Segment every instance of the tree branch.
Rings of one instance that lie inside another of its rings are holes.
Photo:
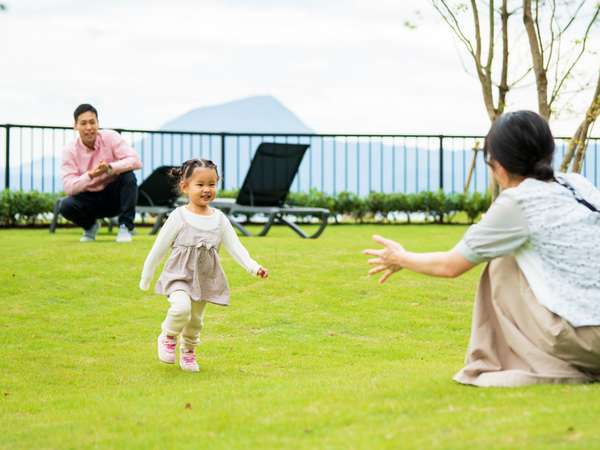
[[[512,88],[514,87],[529,75],[533,68],[533,67],[530,66],[525,72],[525,73],[516,79],[516,80],[509,84],[509,87]]]
[[[533,67],[536,79],[538,98],[538,112],[548,121],[551,112],[548,103],[548,90],[546,74],[544,70],[543,62],[540,49],[540,43],[537,38],[534,21],[533,22],[531,7],[531,0],[523,0],[523,21],[528,37],[530,50],[532,57]]]
[[[582,168],[587,146],[588,130],[589,132],[590,127],[596,120],[600,114],[600,70],[594,97],[582,123],[583,127],[580,137],[578,148],[572,168],[574,172],[580,173]]]
[[[474,24],[475,32],[475,38],[476,48],[475,53],[477,60],[478,65],[481,66],[481,33],[480,29],[479,16],[477,6],[475,0],[471,0],[471,4],[473,15]]]
[[[557,23],[556,16],[556,0],[550,0],[552,5],[550,23],[549,21],[550,35],[551,35],[550,40],[547,63],[545,66],[544,70],[548,71],[552,58],[553,54],[555,39],[554,28],[554,24]]]
[[[581,170],[582,164],[585,154],[587,137],[589,128],[596,120],[600,114],[600,70],[599,72],[595,92],[590,105],[583,119],[569,143],[567,151],[561,164],[560,170],[565,172],[572,160],[574,155],[576,155],[572,168],[573,171],[578,172]]]
[[[492,63],[494,55],[494,38],[495,40],[494,31],[494,0],[490,0],[488,12],[489,14],[489,39],[488,52],[486,66],[486,70],[489,78],[491,78],[491,73]]]
[[[543,65],[545,59],[544,56],[544,50],[543,41],[539,25],[539,0],[534,0],[535,2],[535,19],[534,21],[537,39],[540,45],[540,54]]]
[[[497,115],[502,114],[504,111],[506,103],[506,96],[510,88],[508,84],[508,63],[509,51],[508,28],[508,24],[509,14],[507,8],[507,0],[502,0],[501,13],[502,46],[502,63],[500,84],[498,88],[499,96],[498,95]]]
[[[442,18],[447,24],[459,39],[465,46],[474,59],[475,57],[475,53],[471,43],[469,39],[462,32],[458,21],[455,15],[447,4],[445,0],[439,0],[439,3],[441,3],[446,11],[445,12],[438,6],[436,1],[432,1],[433,6],[438,12]]]
[[[565,26],[560,32],[560,35],[564,34],[573,23],[574,23],[577,16],[582,8],[588,0],[582,0],[569,20]]]
[[[579,53],[575,59],[563,75],[558,84],[554,86],[551,97],[548,103],[550,107],[556,99],[563,85],[575,66],[581,58],[585,51],[587,42],[591,28],[594,24],[598,17],[600,12],[600,3],[596,9],[595,13],[586,28],[582,43],[581,49]]]

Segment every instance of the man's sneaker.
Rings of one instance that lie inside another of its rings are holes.
[[[177,339],[174,337],[170,337],[162,332],[158,337],[157,343],[158,355],[159,360],[165,363],[171,364],[175,363],[176,357],[175,350],[176,352]]]
[[[196,356],[194,350],[187,349],[181,348],[180,351],[180,357],[179,361],[181,370],[192,372],[199,372],[199,366],[196,360]]]
[[[85,230],[83,235],[80,239],[80,242],[91,242],[95,241],[96,237],[96,235],[100,227],[100,224],[96,221],[93,226],[89,229]]]
[[[131,242],[132,240],[132,234],[126,226],[127,225],[121,224],[123,225],[120,225],[118,233],[116,238],[116,242],[120,243]]]

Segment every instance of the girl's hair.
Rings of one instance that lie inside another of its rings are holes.
[[[193,173],[196,168],[206,168],[213,169],[217,175],[217,180],[219,176],[218,170],[216,164],[210,160],[204,159],[191,159],[184,162],[181,166],[176,168],[172,168],[169,173],[171,176],[175,178],[178,183],[187,180]]]
[[[555,146],[553,137],[547,121],[535,112],[524,110],[506,113],[498,117],[492,125],[485,139],[484,148],[484,157],[486,161],[496,160],[509,174],[533,178],[544,181],[552,180],[554,176],[552,164]]]

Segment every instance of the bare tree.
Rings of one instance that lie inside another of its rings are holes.
[[[506,96],[510,88],[508,81],[509,43],[508,34],[508,22],[510,15],[508,9],[507,0],[501,0],[500,9],[496,11],[494,0],[490,1],[480,9],[476,0],[470,0],[470,7],[474,28],[472,34],[466,32],[459,19],[460,15],[468,11],[469,6],[461,3],[452,6],[448,0],[432,0],[434,7],[462,44],[472,59],[481,86],[484,104],[489,118],[492,123],[504,110],[506,105]],[[495,67],[495,35],[498,22],[500,23],[500,30],[502,42],[501,57],[499,67]],[[494,68],[496,68],[499,75],[494,82]],[[487,29],[483,30],[482,17],[487,25]],[[494,97],[494,86],[497,90]]]
[[[469,10],[469,6],[460,3],[452,7],[448,0],[432,0],[434,7],[462,44],[472,59],[482,91],[483,101],[491,124],[495,121],[497,117],[503,113],[506,106],[506,98],[511,87],[508,82],[509,64],[509,19],[511,15],[508,9],[508,0],[500,0],[500,9],[496,10],[494,0],[490,0],[486,5],[478,6],[477,0],[470,0],[470,10],[472,15],[473,33],[468,36],[458,17]],[[471,178],[480,149],[475,146],[468,181],[465,186],[465,192],[468,191]],[[496,54],[496,29],[499,21],[502,46],[500,57]],[[498,187],[493,177],[490,177],[490,189],[494,198],[498,192]],[[482,24],[482,16],[487,27]],[[497,91],[494,96],[494,87]],[[494,63],[499,59],[499,63]]]
[[[493,0],[472,0],[468,2],[447,0],[432,0],[432,4],[445,22],[463,45],[473,62],[482,90],[484,104],[491,123],[505,110],[507,99],[507,94],[534,74],[539,114],[549,120],[560,109],[557,104],[561,94],[567,92],[566,86],[575,78],[575,70],[588,49],[589,38],[599,18],[600,2],[593,0],[596,4],[590,7],[590,0],[513,0],[508,5],[508,0],[501,0],[496,6]],[[569,146],[563,165],[568,165],[567,157],[574,158],[573,170],[579,170],[585,153],[587,136],[591,125],[598,116],[598,87],[593,101]],[[525,33],[529,44],[529,57],[515,58],[515,51],[522,50],[522,46],[518,46],[511,42],[509,51],[509,35],[517,39]],[[515,29],[516,22],[509,27],[509,20],[517,11],[522,11],[522,26]],[[529,60],[529,64],[520,69],[512,61]],[[484,10],[487,26],[483,34],[480,16]],[[501,53],[496,50],[494,42],[502,41]],[[464,22],[464,14],[471,12],[472,20]],[[500,34],[496,36],[496,24],[500,23]],[[483,46],[487,47],[487,56],[482,57]],[[474,151],[474,160],[479,152]],[[494,97],[494,86],[498,90]],[[471,34],[466,30],[473,27]]]
[[[557,4],[557,0],[523,0],[523,22],[527,33],[536,83],[539,113],[546,119],[550,119],[556,102],[566,82],[572,75],[574,68],[584,55],[590,35],[599,18],[600,10],[600,2],[596,3],[587,19],[583,18],[585,25],[565,56],[561,45],[568,30],[572,28],[586,3],[586,0],[568,1]],[[576,172],[581,172],[587,146],[587,138],[591,126],[597,118],[600,110],[599,99],[600,77],[596,83],[595,93],[582,121],[570,141],[564,158],[560,169],[565,172],[572,160],[573,163],[571,169]],[[544,21],[540,8],[550,8],[550,17]],[[552,71],[554,75],[552,84],[548,75]],[[569,11],[569,6],[574,4],[575,8]],[[559,15],[559,8],[565,14]]]
[[[573,36],[572,44],[565,50],[563,45],[568,31],[579,32],[574,27],[582,13],[583,8],[590,0],[568,0],[557,3],[557,0],[523,0],[523,23],[527,34],[531,56],[531,60],[537,89],[538,111],[545,119],[550,120],[557,100],[567,81],[572,75],[574,69],[585,53],[591,30],[597,22],[600,10],[600,3],[597,3],[581,34]],[[573,10],[569,8],[572,4],[576,4]]]

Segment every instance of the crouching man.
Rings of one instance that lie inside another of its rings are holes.
[[[119,226],[116,242],[130,242],[132,237],[137,199],[137,181],[133,171],[141,168],[142,164],[137,154],[116,131],[108,130],[99,130],[97,110],[90,104],[81,104],[74,110],[75,128],[79,134],[79,138],[64,149],[62,157],[62,172],[64,191],[70,196],[61,202],[60,213],[68,220],[82,227],[85,230],[80,242],[94,242],[99,226],[97,219],[118,216]]]

